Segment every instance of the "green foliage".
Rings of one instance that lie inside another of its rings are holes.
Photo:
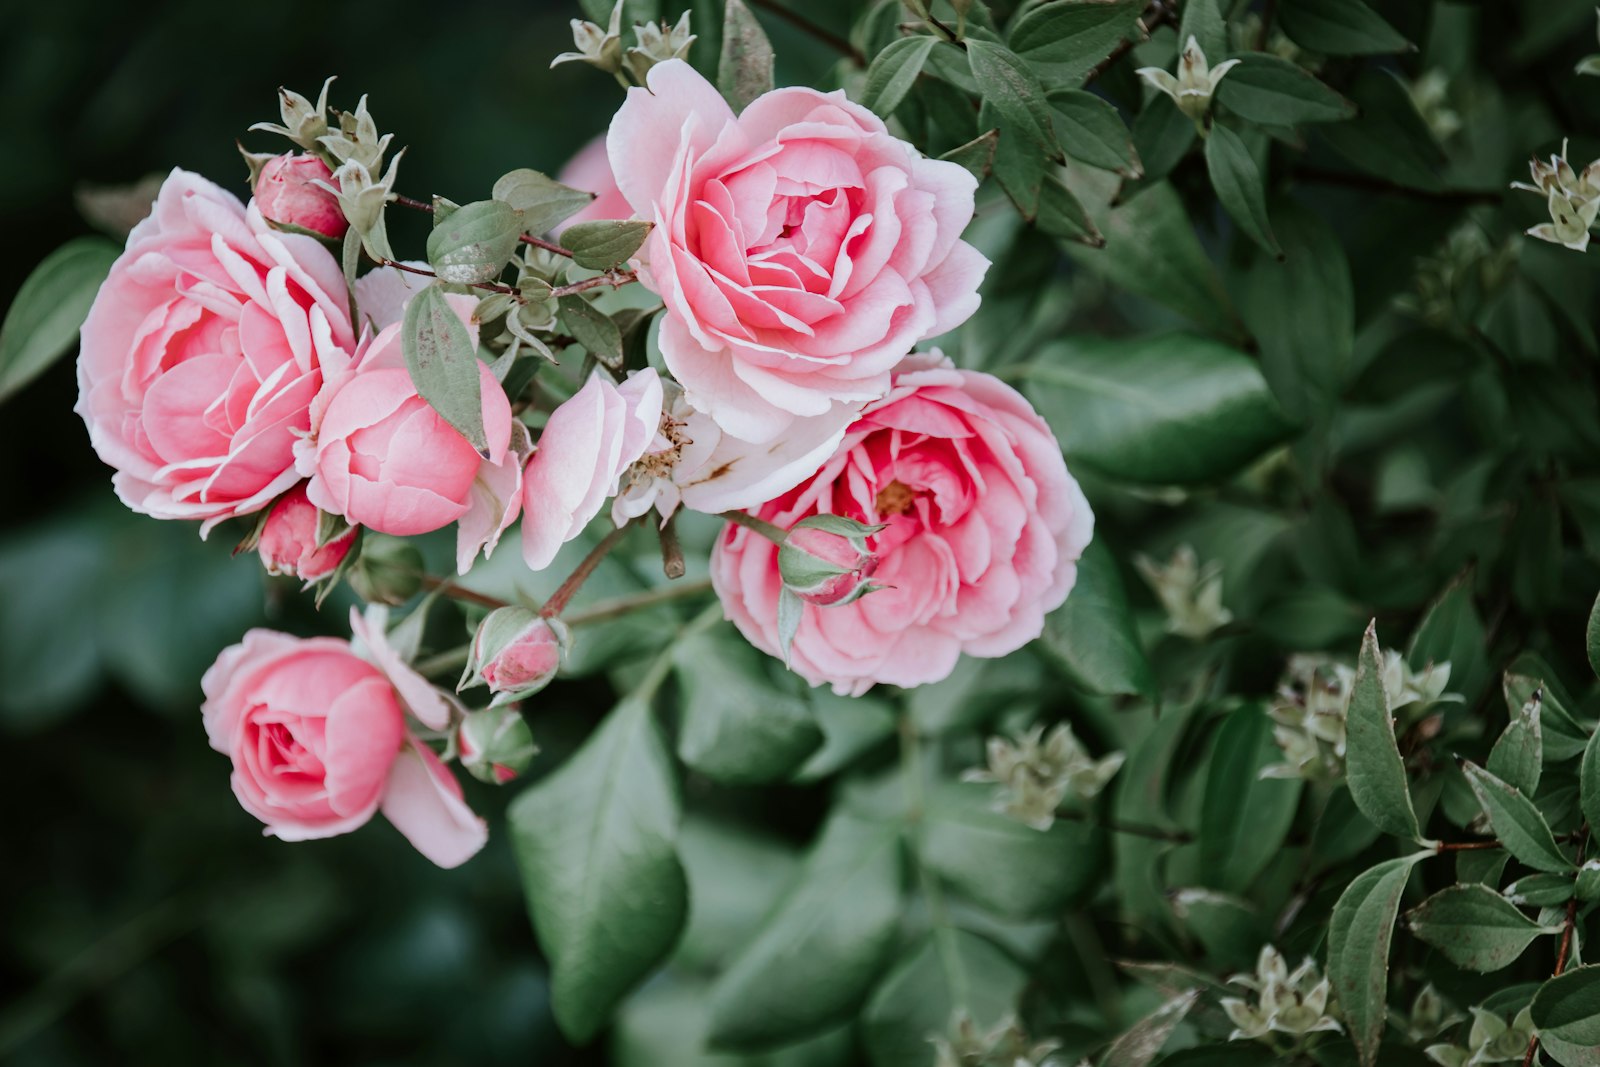
[[[14,296],[0,328],[0,404],[17,392],[69,351],[99,287],[117,254],[114,246],[99,237],[81,237],[65,243],[38,264]]]
[[[438,284],[427,286],[407,303],[401,335],[405,363],[418,393],[453,427],[486,458],[489,454],[483,423],[480,365],[470,334],[446,298],[444,290]]]

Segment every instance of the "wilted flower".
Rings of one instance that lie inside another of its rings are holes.
[[[403,149],[393,159],[381,180],[375,179],[372,170],[363,162],[353,159],[346,161],[333,173],[331,182],[317,181],[316,185],[334,194],[345,218],[361,237],[364,246],[373,259],[392,260],[393,253],[387,237],[384,208],[392,197],[399,162],[404,153]]]
[[[1220,81],[1240,61],[1236,59],[1227,60],[1210,69],[1196,38],[1191,34],[1180,57],[1176,76],[1161,68],[1153,67],[1140,68],[1135,72],[1173,100],[1179,109],[1203,129],[1212,98]]]
[[[1444,328],[1468,321],[1480,307],[1500,291],[1513,273],[1521,247],[1516,238],[1508,238],[1495,247],[1479,223],[1469,219],[1448,234],[1437,250],[1417,261],[1412,291],[1397,298],[1396,305],[1434,326]]]
[[[1099,794],[1123,763],[1126,755],[1116,751],[1098,760],[1092,759],[1066,723],[1058,723],[1046,736],[1044,725],[1035,725],[1013,741],[995,735],[986,744],[987,766],[966,771],[963,781],[997,784],[996,809],[1036,829],[1046,830],[1053,824],[1057,808],[1069,796],[1085,801]]]
[[[675,25],[669,27],[664,21],[660,23],[649,22],[637,25],[635,31],[638,44],[626,50],[623,61],[634,78],[641,85],[645,83],[649,70],[657,63],[675,59],[687,59],[690,48],[697,36],[690,31],[690,12],[685,10]]]
[[[1053,1056],[1060,1044],[1054,1041],[1032,1042],[1013,1016],[1003,1018],[987,1032],[982,1032],[966,1011],[958,1011],[947,1034],[930,1038],[936,1049],[935,1067],[1060,1067],[1061,1062]]]
[[[1408,1040],[1415,1045],[1427,1039],[1433,1037],[1466,1018],[1455,1010],[1429,982],[1418,994],[1414,1001],[1405,1025]]]
[[[1478,1007],[1470,1008],[1473,1020],[1465,1047],[1448,1044],[1439,1044],[1427,1047],[1424,1051],[1435,1062],[1445,1067],[1476,1067],[1476,1065],[1519,1061],[1523,1059],[1534,1034],[1530,1006],[1523,1009],[1509,1023],[1498,1015]]]
[[[328,92],[335,77],[329,77],[322,87],[315,105],[299,93],[279,87],[282,124],[266,123],[254,123],[249,129],[275,133],[289,139],[307,151],[317,151],[320,147],[320,138],[328,132],[327,113]]]
[[[1600,160],[1591,163],[1579,173],[1567,160],[1567,142],[1564,138],[1561,152],[1546,163],[1534,158],[1529,165],[1533,183],[1513,182],[1511,188],[1545,195],[1552,222],[1535,225],[1526,231],[1527,235],[1579,251],[1587,250],[1590,229],[1600,211]]]
[[[373,173],[382,169],[383,158],[392,139],[390,134],[380,134],[367,106],[367,97],[362,95],[354,112],[337,112],[339,123],[337,131],[326,133],[317,138],[317,143],[340,163],[358,162]]]
[[[1257,1040],[1275,1031],[1299,1037],[1319,1031],[1343,1032],[1340,1024],[1330,1013],[1331,984],[1322,976],[1314,961],[1308,957],[1291,974],[1282,956],[1273,945],[1262,947],[1255,975],[1234,975],[1228,981],[1254,993],[1254,1002],[1243,998],[1222,998],[1220,1004],[1236,1028],[1229,1036],[1229,1040]]]
[[[589,63],[599,69],[620,76],[621,46],[621,20],[625,0],[617,0],[605,30],[595,23],[579,19],[571,19],[575,51],[560,53],[551,63],[551,68],[564,63],[578,61]]]
[[[1176,549],[1169,562],[1163,564],[1143,555],[1135,557],[1135,565],[1156,594],[1168,617],[1167,630],[1186,638],[1201,639],[1230,622],[1233,614],[1221,604],[1222,586],[1222,566],[1220,561],[1210,561],[1201,565],[1192,546],[1185,544]]]

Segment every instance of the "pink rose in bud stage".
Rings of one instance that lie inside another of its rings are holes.
[[[334,239],[342,237],[349,226],[334,193],[316,182],[332,183],[333,173],[320,158],[303,154],[283,154],[267,160],[257,177],[254,190],[255,201],[265,219],[273,223],[292,226]]]
[[[332,573],[348,553],[359,530],[355,526],[320,547],[317,544],[319,512],[308,500],[303,486],[296,486],[278,500],[269,513],[258,540],[258,551],[268,574],[296,577],[307,582],[316,581]]]
[[[639,255],[641,280],[666,303],[659,341],[665,364],[687,392],[689,402],[737,438],[759,444],[792,435],[796,419],[821,417],[837,406],[856,409],[888,391],[891,371],[919,340],[951,330],[975,312],[987,260],[959,237],[972,216],[976,179],[958,164],[923,158],[913,147],[891,135],[878,117],[837,93],[788,86],[762,95],[736,117],[715,88],[681,60],[653,66],[646,88],[632,88],[608,130],[611,167],[637,218],[656,223]]]
[[[634,373],[619,387],[597,371],[575,395],[552,411],[523,477],[522,532],[524,558],[531,570],[542,570],[552,562],[561,545],[574,538],[598,514],[606,499],[616,493],[621,475],[637,461],[656,438],[661,420],[663,389],[657,372],[649,368]]]
[[[417,393],[404,363],[399,323],[380,332],[363,354],[357,370],[330,385],[326,400],[320,397],[310,440],[300,450],[301,467],[309,477],[308,499],[319,508],[375,530],[397,536],[412,536],[444,527],[473,511],[473,488],[482,464],[504,465],[513,434],[509,400],[487,366],[479,362],[484,428],[490,451],[487,461]],[[477,342],[471,314],[476,302],[471,296],[448,298]]]
[[[101,459],[113,468],[116,492],[131,509],[160,518],[204,520],[203,533],[223,519],[258,511],[299,481],[294,460],[296,440],[309,429],[312,402],[326,379],[345,372],[356,348],[340,265],[316,238],[276,231],[251,207],[199,176],[175,170],[162,185],[150,215],[130,233],[126,252],[115,262],[82,327],[78,410]]]
[[[570,159],[557,176],[558,181],[572,188],[596,194],[596,198],[586,207],[553,228],[552,235],[559,237],[561,232],[575,223],[602,220],[633,218],[633,208],[621,192],[613,175],[607,151],[606,136],[602,134],[592,140]]]
[[[547,619],[528,609],[514,605],[496,609],[486,616],[476,631],[460,688],[478,684],[486,685],[495,696],[491,706],[500,706],[536,693],[552,680],[561,666],[569,640],[568,628],[558,619]]]
[[[962,653],[979,657],[1003,657],[1041,634],[1045,616],[1061,604],[1076,580],[1076,562],[1092,536],[1093,516],[1049,428],[1020,394],[990,375],[956,369],[941,356],[911,356],[896,373],[890,394],[865,409],[836,454],[809,480],[754,513],[781,528],[822,512],[888,526],[869,540],[880,561],[873,580],[885,587],[849,604],[823,608],[805,606],[790,651],[790,666],[813,684],[829,683],[840,694],[858,695],[877,683],[914,686],[948,677]],[[777,546],[753,531],[730,524],[714,548],[711,576],[728,616],[754,645],[779,656],[778,604],[782,587]]]
[[[831,607],[856,598],[867,590],[880,561],[875,554],[857,547],[848,537],[814,527],[798,525],[789,531],[785,544],[779,548],[780,572],[791,590],[807,603],[822,607]]]
[[[466,808],[459,785],[437,757],[409,734],[402,697],[394,679],[344,641],[325,637],[306,639],[257,628],[222,653],[202,679],[204,724],[212,747],[233,760],[232,788],[243,807],[266,825],[267,834],[289,841],[325,838],[358,829],[380,809],[424,856],[443,867],[456,867],[478,851],[486,839],[486,826]]]

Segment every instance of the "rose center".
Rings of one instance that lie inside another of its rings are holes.
[[[910,510],[915,498],[914,490],[895,479],[878,492],[875,503],[876,509],[880,516],[898,515],[903,514]]]

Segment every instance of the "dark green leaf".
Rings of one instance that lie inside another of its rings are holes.
[[[428,260],[441,280],[454,284],[469,285],[493,281],[498,277],[517,248],[519,236],[524,230],[524,220],[520,213],[502,201],[493,199],[465,204],[436,224],[429,235],[427,243]]]
[[[1177,36],[1180,51],[1191,37],[1195,38],[1210,67],[1214,68],[1228,57],[1229,47],[1227,24],[1219,0],[1185,0]]]
[[[1544,983],[1532,1001],[1532,1022],[1540,1032],[1567,1042],[1592,1048],[1600,1046],[1600,964],[1575,968]]]
[[[582,346],[603,362],[619,364],[623,357],[621,330],[612,319],[596,308],[580,295],[572,294],[559,298],[559,321],[568,333]]]
[[[1328,55],[1363,55],[1401,52],[1411,48],[1410,43],[1361,0],[1284,0],[1279,15],[1284,32],[1297,44],[1308,50]]]
[[[1243,893],[1279,852],[1295,816],[1302,784],[1299,779],[1260,778],[1261,768],[1282,761],[1282,754],[1272,737],[1272,723],[1260,705],[1245,704],[1228,715],[1219,731],[1207,775],[1200,815],[1199,840],[1199,870],[1202,883],[1227,892]]]
[[[635,254],[653,227],[653,223],[639,220],[597,220],[574,224],[563,231],[561,237],[562,245],[570,251],[576,265],[593,270],[605,270],[619,265]]]
[[[1076,582],[1062,607],[1047,617],[1040,646],[1075,684],[1092,693],[1154,696],[1156,685],[1154,675],[1138,635],[1117,564],[1103,538],[1094,539],[1078,561]]]
[[[1580,784],[1580,806],[1585,820],[1591,828],[1600,827],[1600,730],[1596,730],[1590,737],[1583,753],[1579,774]]]
[[[1172,99],[1164,94],[1155,94],[1149,98],[1134,120],[1131,132],[1136,149],[1143,164],[1144,176],[1147,181],[1157,182],[1169,175],[1188,153],[1199,134],[1195,123],[1178,108]]]
[[[999,135],[997,130],[992,129],[969,142],[943,154],[939,159],[959,164],[981,181],[989,174],[995,157]]]
[[[1214,123],[1206,141],[1205,156],[1211,183],[1220,203],[1243,232],[1260,246],[1280,258],[1282,253],[1274,236],[1266,208],[1263,178],[1251,153],[1239,135],[1220,123]]]
[[[1497,837],[1510,853],[1529,867],[1545,872],[1564,872],[1574,870],[1574,865],[1558,846],[1546,821],[1533,802],[1513,787],[1471,762],[1464,762],[1463,769]]]
[[[757,97],[772,90],[774,58],[771,45],[763,28],[743,0],[726,0],[722,32],[721,51],[717,74],[717,87],[733,109],[738,112]]]
[[[1055,90],[1047,97],[1054,113],[1059,140],[1068,155],[1090,166],[1112,171],[1136,179],[1142,172],[1132,136],[1116,108],[1104,98],[1083,90]]]
[[[1490,753],[1485,767],[1488,771],[1528,797],[1534,796],[1537,791],[1541,775],[1543,756],[1541,721],[1541,697],[1536,695],[1526,702],[1502,733]]]
[[[1445,158],[1426,122],[1418,112],[1406,88],[1396,75],[1382,70],[1365,71],[1347,90],[1359,109],[1359,116],[1349,121],[1318,127],[1318,136],[1349,163],[1370,174],[1405,186],[1432,190],[1440,186],[1438,171]]]
[[[825,686],[809,691],[812,714],[823,734],[823,743],[807,760],[795,775],[797,781],[814,781],[833,774],[895,734],[895,707],[873,695],[857,697],[840,697]]]
[[[865,85],[861,94],[861,103],[883,117],[888,118],[910,90],[938,39],[928,35],[916,35],[898,39],[877,55],[868,68]]]
[[[1041,183],[1036,223],[1040,230],[1057,238],[1074,241],[1097,248],[1104,246],[1104,238],[1098,233],[1083,206],[1055,173],[1046,173]]]
[[[557,1020],[570,1039],[585,1042],[602,1028],[619,1001],[666,956],[680,933],[686,910],[685,876],[674,849],[681,803],[669,756],[647,700],[625,699],[566,764],[528,789],[512,804],[508,816],[530,911],[541,945],[551,962],[551,1002]]]
[[[1545,908],[1564,903],[1575,895],[1576,883],[1571,874],[1563,874],[1539,872],[1521,877],[1505,888],[1502,894],[1507,900],[1518,906]]]
[[[1383,686],[1383,659],[1373,624],[1369,625],[1363,640],[1347,716],[1347,783],[1358,808],[1379,828],[1392,835],[1408,839],[1421,838],[1409,791],[1405,770],[1395,737],[1394,723]]]
[[[1434,895],[1407,914],[1407,923],[1416,937],[1437,949],[1457,966],[1481,973],[1491,972],[1508,966],[1517,959],[1531,942],[1539,936],[1561,932],[1559,927],[1543,927],[1529,918],[1507,899],[1487,886],[1473,884],[1451,886]]]
[[[1022,137],[1037,151],[1053,157],[1058,152],[1045,90],[1038,77],[1018,56],[1005,47],[976,39],[967,41],[967,52],[972,74],[986,103],[993,107],[1001,122],[1002,138],[1008,135]]]
[[[98,291],[118,253],[114,244],[100,237],[78,237],[57,248],[31,272],[13,298],[0,331],[0,403],[24,387],[72,347]]]
[[[407,304],[402,327],[403,354],[411,379],[419,394],[484,457],[490,455],[483,424],[483,404],[480,365],[470,333],[438,285],[430,285],[416,294]]]
[[[1239,56],[1240,62],[1224,78],[1217,88],[1217,99],[1233,113],[1248,121],[1270,126],[1291,126],[1308,123],[1341,121],[1353,117],[1357,111],[1354,104],[1293,62],[1265,52],[1250,52]]]
[[[1433,852],[1425,852],[1386,861],[1363,872],[1353,880],[1335,904],[1329,930],[1327,973],[1363,1067],[1372,1067],[1376,1060],[1387,1013],[1387,984],[1390,948],[1401,897],[1413,865]]]
[[[1586,650],[1589,663],[1596,674],[1600,676],[1600,597],[1596,598],[1591,610],[1586,628]]]
[[[1169,999],[1112,1042],[1101,1061],[1101,1067],[1145,1067],[1152,1062],[1166,1044],[1171,1035],[1199,998],[1199,992],[1192,990]]]
[[[493,198],[523,213],[525,231],[535,234],[544,233],[589,205],[595,198],[595,194],[566,186],[535,170],[519,168],[504,175],[493,186]]]
[[[1449,689],[1470,702],[1475,700],[1488,680],[1488,669],[1485,664],[1485,630],[1473,601],[1473,572],[1469,569],[1456,577],[1430,605],[1409,644],[1406,658],[1413,670],[1424,670],[1433,665],[1449,663],[1451,671]],[[1513,707],[1521,708],[1521,700]]]
[[[803,699],[776,688],[766,670],[769,658],[730,633],[705,632],[680,641],[673,652],[681,694],[681,722],[676,752],[686,765],[716,781],[732,784],[763,783],[789,776],[822,743],[822,734]]]
[[[1230,346],[1196,336],[1173,334],[1156,337],[1114,340],[1087,337],[1050,344],[1025,369],[1025,391],[1056,431],[1067,456],[1116,479],[1149,484],[1197,484],[1218,481],[1239,470],[1286,436],[1289,429],[1254,362]]]
[[[1024,971],[1005,953],[983,937],[960,929],[940,927],[902,959],[871,995],[861,1021],[861,1034],[872,1067],[926,1067],[932,1060],[931,1036],[947,1034],[957,1011],[965,1012],[984,1033],[1005,1017],[1015,1013],[1027,978]]]
[[[1137,19],[1144,6],[1141,0],[1073,0],[1069,2],[1041,3],[1026,10],[1011,27],[1009,41],[1011,49],[1039,71],[1054,86],[1077,87],[1098,64],[1110,55],[1123,40],[1138,33]]]

